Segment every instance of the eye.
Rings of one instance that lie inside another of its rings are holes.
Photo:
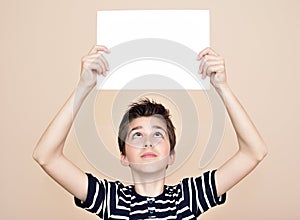
[[[161,132],[157,131],[154,133],[154,137],[157,138],[164,138],[164,136]]]
[[[132,137],[134,139],[141,138],[142,137],[142,133],[141,132],[137,132],[133,134]]]

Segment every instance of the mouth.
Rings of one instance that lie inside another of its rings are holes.
[[[142,158],[154,158],[158,156],[154,153],[152,152],[151,152],[147,152],[141,155]]]

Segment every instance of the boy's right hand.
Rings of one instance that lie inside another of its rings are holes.
[[[92,48],[92,49],[88,54],[82,58],[81,67],[81,71],[80,84],[89,89],[91,89],[96,85],[97,79],[97,74],[100,75],[106,76],[107,72],[108,70],[109,72],[109,65],[106,59],[103,57],[102,52],[109,53],[110,53],[109,49],[108,48],[104,46],[97,45]]]

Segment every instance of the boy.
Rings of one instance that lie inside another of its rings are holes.
[[[237,136],[239,147],[235,155],[219,168],[205,173],[198,177],[185,178],[176,186],[164,186],[166,168],[173,163],[175,158],[174,148],[176,141],[173,125],[169,117],[169,112],[160,104],[144,99],[132,104],[120,123],[118,141],[121,154],[121,161],[123,165],[130,167],[134,182],[133,186],[125,186],[118,181],[114,182],[96,178],[90,174],[86,174],[66,158],[63,153],[64,144],[74,119],[84,100],[89,93],[95,86],[97,73],[105,76],[110,67],[100,52],[110,53],[105,46],[96,46],[82,60],[81,78],[76,89],[46,130],[39,141],[33,153],[34,158],[50,176],[74,196],[76,205],[80,206],[104,219],[195,219],[210,208],[225,202],[226,192],[249,174],[266,155],[267,151],[265,144],[249,117],[232,92],[227,82],[224,59],[210,48],[204,50],[197,55],[200,62],[199,71],[203,78],[210,77],[210,81],[224,102]]]

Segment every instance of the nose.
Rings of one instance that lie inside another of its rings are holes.
[[[152,142],[148,139],[147,139],[144,144],[145,149],[146,148],[149,147],[153,147]]]

